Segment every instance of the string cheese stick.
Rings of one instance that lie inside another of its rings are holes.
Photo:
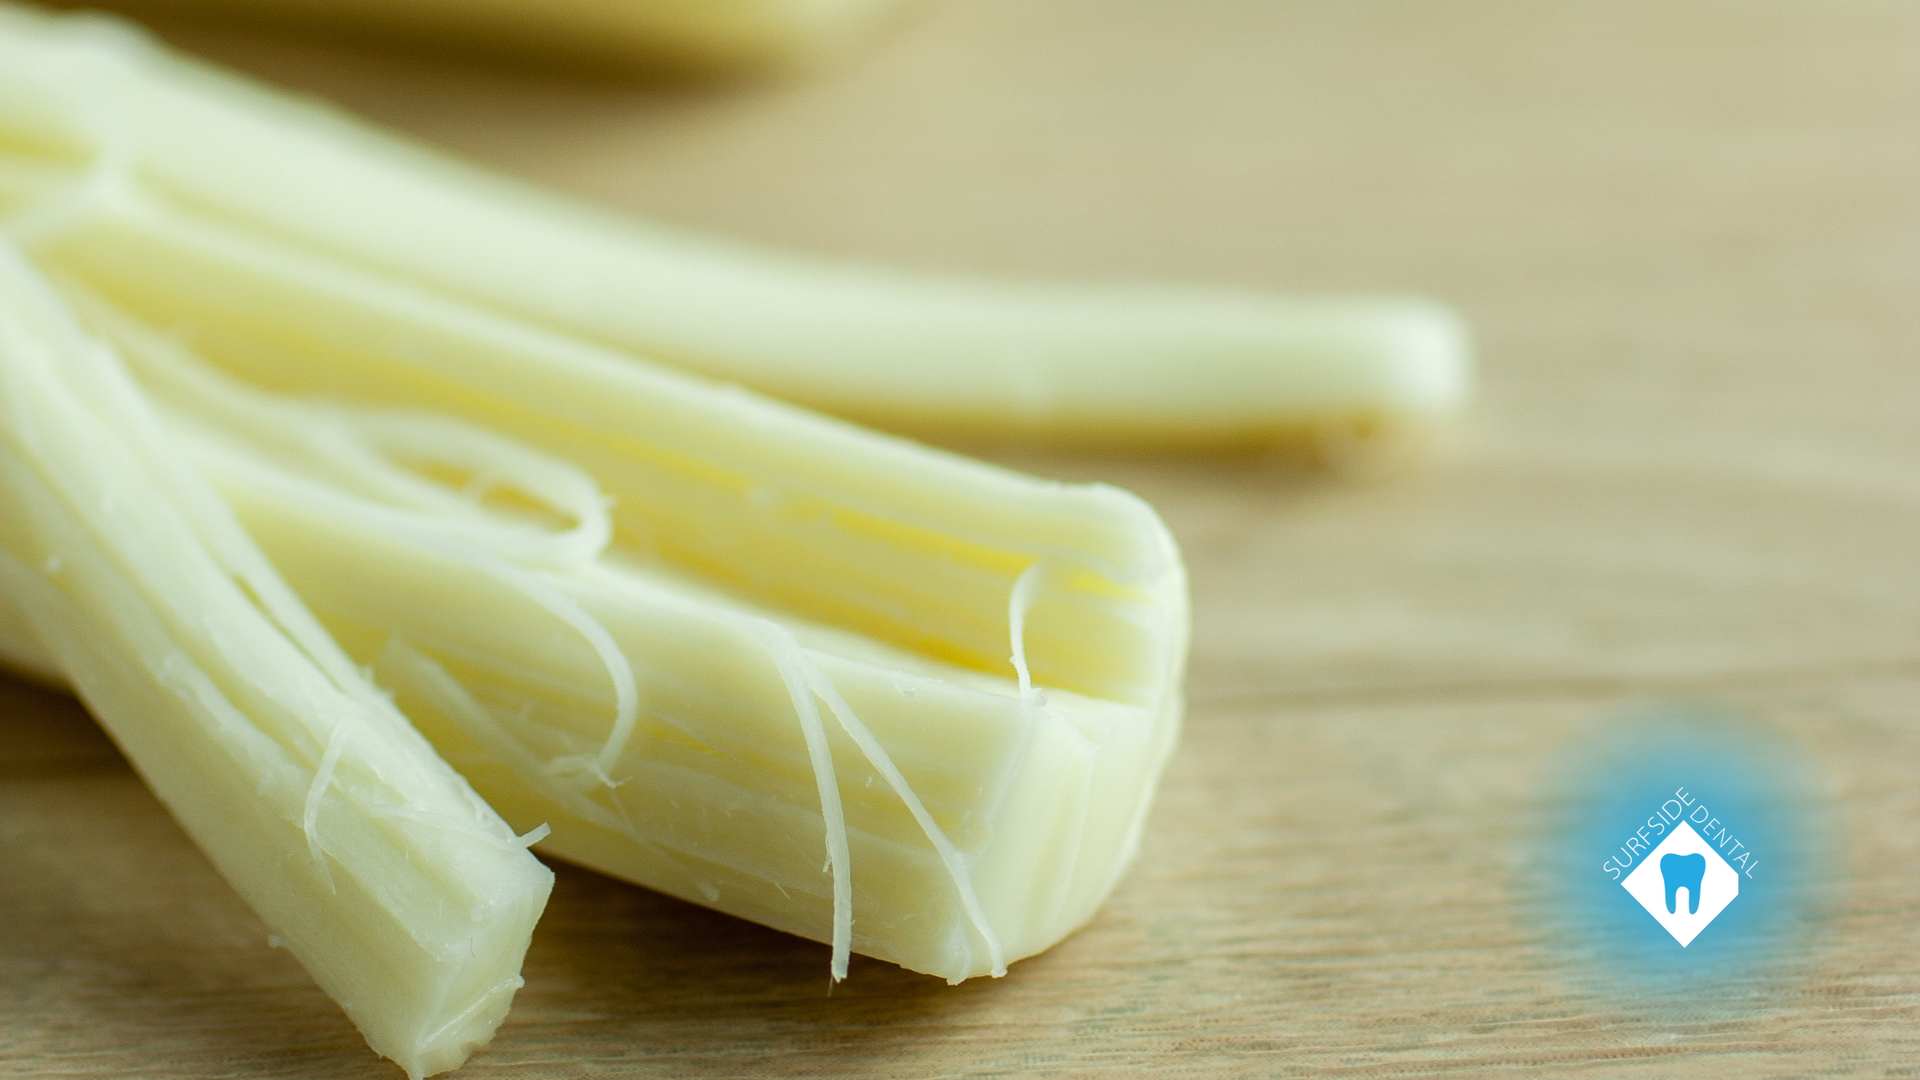
[[[74,160],[123,162],[134,183],[296,243],[470,298],[568,332],[878,426],[941,438],[1013,437],[1065,443],[1221,446],[1431,423],[1460,409],[1471,388],[1467,340],[1462,321],[1441,305],[1410,298],[1288,299],[1246,290],[1142,285],[1042,285],[920,275],[792,257],[621,218],[480,172],[326,110],[196,66],[102,25],[15,15],[0,20],[0,80],[59,102],[67,115],[109,117],[93,124],[58,123],[61,153]]]
[[[8,244],[0,245],[0,599],[38,645],[31,657],[70,681],[181,825],[379,1051],[417,1078],[453,1067],[492,1036],[520,983],[519,965],[551,885],[551,875],[373,687],[295,599],[217,498],[201,486],[111,352],[77,328],[52,293]]]

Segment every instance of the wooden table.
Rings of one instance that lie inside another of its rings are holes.
[[[857,957],[851,980],[827,994],[826,949],[563,866],[513,1015],[462,1076],[1066,1076],[1150,1066],[1175,1075],[1890,1076],[1920,1068],[1920,62],[1920,5],[1866,0],[1811,4],[1733,2],[949,0],[848,68],[796,85],[681,90],[590,82],[202,27],[167,28],[174,40],[521,174],[665,220],[814,251],[980,271],[1212,280],[1283,289],[1406,289],[1456,301],[1479,332],[1485,392],[1450,455],[1420,472],[1359,484],[1272,462],[1019,457],[1031,469],[1131,485],[1159,505],[1186,547],[1197,605],[1189,725],[1134,870],[1094,924],[1046,955],[957,988]],[[393,1076],[176,829],[82,712],[63,698],[4,683],[0,704],[0,1072],[29,1076]],[[1633,701],[1677,696],[1715,704],[1790,753],[1819,812],[1827,868],[1788,955],[1710,1001],[1676,1009],[1622,994],[1567,945],[1532,863],[1567,798],[1554,765]]]

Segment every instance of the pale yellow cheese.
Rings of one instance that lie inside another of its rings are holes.
[[[873,433],[651,363],[573,313],[655,306],[727,335],[746,327],[781,341],[811,292],[764,298],[732,271],[707,277],[698,244],[591,246],[597,220],[168,59],[106,25],[0,12],[0,221],[86,322],[118,347],[139,383],[128,395],[159,416],[148,436],[219,490],[208,512],[231,513],[323,625],[310,633],[368,670],[424,735],[510,822],[552,828],[541,849],[739,915],[831,943],[836,976],[854,949],[958,981],[1044,949],[1087,919],[1126,867],[1178,730],[1189,620],[1184,571],[1168,531],[1144,503],[1109,486],[1052,484]],[[0,618],[0,653],[81,679],[18,594]],[[853,326],[871,317],[891,330],[847,343],[848,372],[900,347],[911,327],[884,289],[843,310]],[[997,390],[971,400],[938,362],[920,369],[926,388],[993,412]],[[475,260],[487,289],[447,276]],[[386,235],[420,265],[387,259]],[[493,209],[434,219],[437,206]],[[736,288],[750,303],[714,306]]]
[[[182,826],[358,1026],[373,1047],[417,1077],[452,1068],[492,1036],[520,983],[519,966],[553,880],[510,829],[441,759],[329,638],[194,471],[109,349],[82,332],[37,274],[0,240],[0,606],[7,608],[0,650],[71,683]]]
[[[172,417],[176,432],[287,578],[491,802],[516,823],[554,825],[543,848],[686,898],[957,981],[1043,949],[1086,920],[1133,852],[1155,780],[1176,734],[1188,616],[1178,553],[1149,509],[1115,489],[1048,484],[881,437],[616,357],[397,285],[356,291],[357,273],[196,224],[145,219],[133,209],[42,247],[47,265],[86,278],[76,299],[104,318]],[[279,433],[426,419],[363,408],[432,401],[585,466],[611,492],[614,530],[606,552],[537,558],[538,546],[503,523],[454,543],[446,508],[384,496]],[[582,621],[610,638],[637,697],[638,725],[616,755],[598,759],[620,720],[619,683]],[[267,395],[206,369],[179,340],[252,377],[327,391],[327,406]],[[840,808],[824,813],[807,712],[828,749]],[[144,280],[141,286],[83,255],[82,236],[94,236]],[[98,301],[93,286],[177,332],[170,340]],[[844,819],[850,858],[830,857],[824,820]],[[828,866],[850,867],[840,901]],[[546,589],[579,606],[571,621]],[[510,398],[507,380],[540,373]]]

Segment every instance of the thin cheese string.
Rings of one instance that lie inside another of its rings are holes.
[[[827,870],[832,876],[833,901],[830,976],[836,982],[846,979],[850,960],[853,914],[849,845],[846,821],[830,749],[812,688],[807,681],[805,657],[789,630],[768,619],[747,616],[740,621],[763,644],[775,664],[792,701],[801,729],[816,782],[826,836]]]
[[[1037,692],[1032,682],[1025,646],[1025,624],[1045,575],[1047,563],[1043,558],[1031,564],[1016,579],[1009,596],[1009,638],[1011,649],[1010,659],[1017,675],[1022,699],[1030,703],[1035,700]]]
[[[558,781],[548,768],[548,762],[505,727],[445,667],[399,637],[390,637],[375,664],[377,672],[390,676],[389,684],[410,688],[509,767],[524,783],[572,814],[593,825],[629,839],[682,871],[708,900],[718,899],[713,886],[685,867],[666,850],[642,836],[635,827],[583,792]]]
[[[962,855],[933,818],[872,732],[862,723],[827,674],[801,650],[799,654],[809,687],[826,702],[844,730],[901,800],[938,854],[955,887],[968,918],[985,943],[992,974],[996,977],[1006,975],[1006,961],[1002,947],[987,918]]]
[[[317,825],[322,801],[333,780],[337,765],[343,749],[349,724],[345,722],[336,722],[307,794],[303,810],[303,826],[312,859],[321,878],[330,892],[337,892],[319,840]]]

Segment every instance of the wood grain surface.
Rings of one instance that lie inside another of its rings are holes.
[[[660,219],[822,253],[1000,273],[1207,280],[1291,290],[1415,290],[1455,301],[1477,328],[1485,383],[1479,404],[1441,461],[1388,479],[1356,483],[1272,461],[1004,457],[1043,474],[1118,481],[1161,508],[1190,559],[1196,612],[1189,723],[1135,868],[1094,923],[1050,953],[956,988],[868,960],[829,995],[824,948],[564,866],[511,1019],[461,1076],[1095,1076],[1148,1068],[1171,1075],[1897,1076],[1920,1071],[1920,6],[1901,2],[1388,0],[949,0],[850,67],[801,83],[725,88],[641,87],[204,26],[162,27],[180,45],[343,104],[500,168]],[[0,683],[0,1072],[20,1076],[391,1076],[192,847],[81,711],[63,697]],[[1557,922],[1536,862],[1567,797],[1554,769],[1633,702],[1679,697],[1715,705],[1792,754],[1825,821],[1826,870],[1790,948],[1736,986],[1677,1006],[1611,990]]]

